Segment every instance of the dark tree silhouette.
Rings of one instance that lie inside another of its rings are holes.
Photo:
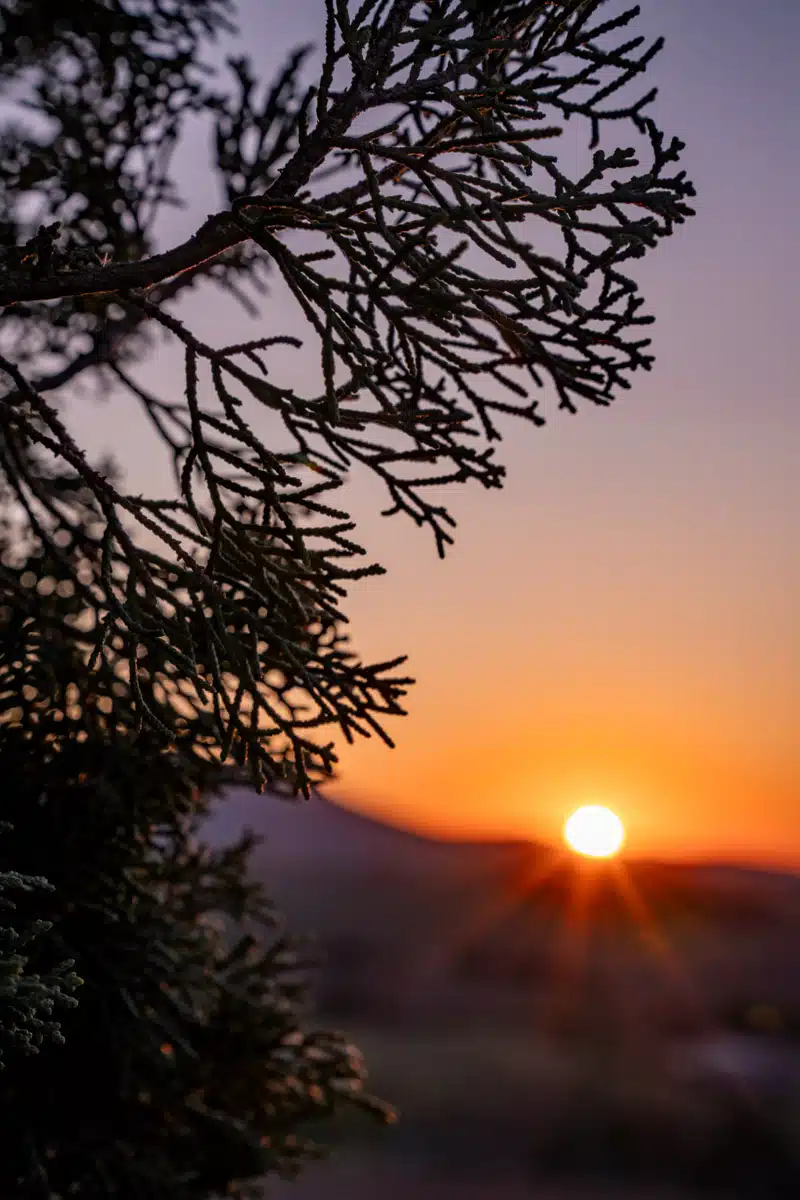
[[[12,929],[0,929],[0,1051],[7,1050],[0,1078],[0,1195],[18,1200],[61,1195],[187,1200],[215,1195],[259,1196],[254,1180],[272,1172],[290,1173],[321,1148],[309,1137],[309,1127],[341,1110],[361,1108],[387,1121],[392,1112],[364,1091],[361,1057],[343,1035],[309,1027],[304,1004],[309,952],[286,937],[260,886],[247,882],[246,868],[254,837],[213,852],[196,836],[222,771],[193,746],[191,728],[180,751],[167,745],[158,730],[138,732],[132,690],[105,661],[89,672],[76,642],[62,632],[82,610],[82,601],[65,586],[72,573],[61,561],[36,558],[22,565],[37,576],[40,611],[36,621],[8,604],[0,612],[0,761],[3,773],[2,811],[9,825],[0,841],[0,901],[13,894]],[[42,1045],[46,1038],[63,1042],[56,1051]]]
[[[172,698],[180,688],[185,708],[210,710],[210,743],[240,763],[248,756],[256,781],[284,778],[301,787],[332,769],[336,753],[321,731],[385,736],[383,717],[402,712],[400,662],[363,665],[343,637],[341,604],[347,582],[381,567],[351,565],[362,556],[348,513],[328,500],[354,463],[370,468],[386,487],[391,508],[430,528],[443,554],[453,519],[426,495],[431,485],[472,480],[496,488],[504,477],[493,451],[499,415],[515,414],[536,425],[551,395],[560,408],[608,403],[633,370],[650,366],[641,296],[623,268],[683,222],[692,187],[675,165],[682,143],[667,140],[646,112],[653,94],[631,90],[657,49],[629,30],[637,9],[614,14],[602,0],[534,0],[491,5],[459,0],[326,0],[323,62],[313,86],[301,86],[304,52],[293,54],[279,80],[262,95],[246,58],[229,63],[234,85],[226,94],[198,68],[201,45],[230,14],[223,0],[166,6],[95,0],[68,16],[40,23],[40,3],[4,3],[3,77],[47,123],[43,131],[9,120],[2,134],[3,344],[2,464],[6,505],[18,515],[24,536],[58,554],[67,543],[79,554],[72,579],[90,617],[72,636],[134,676],[137,711],[153,726],[180,738],[185,727]],[[188,289],[227,288],[249,303],[271,273],[279,273],[307,323],[307,345],[319,358],[319,385],[306,391],[272,382],[265,364],[283,337],[276,312],[259,340],[230,347],[207,344],[179,319],[175,308]],[[89,378],[115,390],[113,404],[141,406],[173,460],[176,492],[161,498],[133,495],[81,450],[59,408],[58,398]],[[168,165],[186,115],[200,111],[212,119],[224,205],[180,244],[158,252],[152,242],[155,215],[178,196]],[[142,387],[135,368],[161,332],[183,347],[186,394],[163,397]],[[573,180],[557,163],[558,136],[567,120],[585,122],[594,157]],[[51,484],[52,462],[91,495],[99,519],[90,532],[76,530],[68,494]],[[36,605],[28,589],[7,575],[18,607]],[[147,664],[156,642],[168,647],[158,676]],[[627,128],[638,148],[606,144]]]
[[[0,765],[3,781],[0,887],[15,885],[12,935],[38,932],[21,962],[0,945],[0,1030],[10,1046],[0,1084],[0,1192],[22,1199],[54,1195],[180,1200],[220,1193],[248,1196],[254,1177],[301,1161],[307,1120],[354,1103],[385,1111],[363,1095],[359,1059],[340,1037],[302,1029],[297,952],[275,935],[232,952],[209,919],[215,913],[263,926],[274,920],[264,897],[243,881],[249,842],[216,857],[192,839],[206,801],[227,770],[294,793],[331,774],[337,761],[331,735],[384,737],[385,717],[403,713],[403,659],[365,664],[349,649],[343,605],[349,581],[383,569],[363,560],[348,511],[331,500],[354,466],[374,473],[388,492],[388,510],[429,528],[444,555],[455,522],[429,491],[452,482],[503,485],[494,445],[512,416],[541,426],[549,409],[609,403],[634,370],[652,365],[641,296],[626,267],[687,217],[693,188],[676,166],[682,146],[659,131],[636,84],[660,44],[647,45],[631,27],[637,12],[587,0],[328,0],[321,8],[321,62],[299,49],[266,89],[247,58],[229,60],[223,80],[202,65],[205,50],[235,16],[228,0],[91,0],[59,7],[36,0],[0,0],[0,624]],[[135,406],[173,462],[173,488],[160,497],[126,489],[121,464],[92,460],[72,431],[64,401],[89,387],[108,394],[122,421]],[[254,314],[276,279],[302,315],[318,375],[306,388],[278,382],[269,367],[301,346],[273,309],[259,338],[221,347],[198,337],[180,309],[188,293],[230,294]],[[181,200],[170,158],[190,117],[208,120],[221,206],[175,246],[156,244],[156,218]],[[139,370],[167,339],[182,352],[186,372],[181,397],[144,385]],[[558,160],[558,138],[566,122],[585,124],[590,154],[574,179]]]

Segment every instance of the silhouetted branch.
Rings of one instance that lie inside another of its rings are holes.
[[[505,471],[494,455],[501,420],[514,415],[541,426],[548,402],[574,413],[582,402],[604,405],[652,362],[639,289],[624,269],[687,218],[693,187],[676,165],[683,143],[667,140],[646,111],[654,93],[630,91],[661,45],[629,34],[637,7],[601,20],[602,0],[363,0],[325,0],[324,58],[314,87],[300,86],[306,51],[298,51],[262,98],[247,60],[231,60],[234,94],[218,95],[193,83],[186,105],[211,115],[226,206],[172,250],[152,254],[148,234],[156,208],[173,196],[162,157],[151,155],[138,193],[116,159],[97,169],[126,194],[132,234],[125,235],[107,201],[89,189],[104,235],[92,241],[90,224],[70,223],[61,200],[41,215],[49,221],[10,248],[0,286],[11,341],[2,361],[11,385],[0,410],[7,488],[29,534],[51,549],[63,535],[80,559],[97,654],[127,667],[136,704],[153,727],[172,731],[171,702],[157,700],[170,664],[209,719],[219,748],[254,762],[257,778],[295,772],[301,785],[336,761],[331,745],[317,746],[308,733],[333,722],[347,735],[384,733],[382,716],[398,712],[408,679],[393,675],[401,660],[368,668],[343,651],[341,602],[348,582],[382,568],[345,565],[362,553],[347,512],[326,502],[355,464],[368,468],[387,489],[389,508],[431,528],[441,555],[452,540],[451,514],[428,498],[430,487],[473,480],[499,488]],[[176,494],[163,498],[134,496],[89,462],[44,394],[103,366],[142,413],[171,457]],[[173,308],[190,284],[217,284],[242,296],[239,282],[264,289],[268,265],[306,324],[303,342],[283,334],[274,310],[265,335],[233,346],[215,346],[198,337]],[[157,329],[183,349],[185,395],[167,400],[139,382],[133,368]],[[117,102],[95,103],[81,130],[71,114],[91,93],[43,81],[41,100],[92,147],[117,130]],[[553,151],[567,121],[583,122],[590,153],[573,178]],[[297,349],[303,344],[305,386],[278,382],[269,371],[274,348]],[[64,498],[84,489],[94,509],[96,533],[80,533]],[[174,141],[179,123],[155,105],[151,120]],[[16,172],[38,160],[28,144],[16,139]],[[52,370],[31,369],[45,350],[68,360]],[[154,677],[145,666],[154,645],[169,648]],[[43,191],[64,198],[69,182],[54,175]],[[312,702],[310,716],[288,701],[294,687]],[[606,146],[625,127],[637,146]]]

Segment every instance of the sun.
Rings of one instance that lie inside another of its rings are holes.
[[[596,858],[607,858],[616,855],[623,845],[625,833],[622,821],[613,811],[606,807],[597,805],[580,807],[570,815],[564,826],[564,838],[571,849],[580,854]]]

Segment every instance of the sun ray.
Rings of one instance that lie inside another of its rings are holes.
[[[589,936],[589,917],[596,880],[592,872],[578,869],[573,871],[573,880],[560,924],[553,958],[554,972],[551,982],[549,999],[545,1011],[544,1025],[547,1032],[556,1033],[562,1030],[574,1013],[576,1002],[582,991],[582,982],[586,964]]]
[[[611,870],[610,877],[618,895],[627,909],[642,940],[661,965],[667,976],[677,988],[701,1026],[707,1028],[713,1019],[707,1006],[703,1000],[701,992],[688,969],[670,943],[665,933],[660,927],[625,864],[616,862],[610,865]]]
[[[494,900],[469,913],[462,925],[450,931],[451,936],[446,943],[431,945],[427,954],[422,958],[417,979],[421,982],[429,980],[438,973],[452,968],[463,953],[488,934],[564,867],[567,857],[564,851],[555,848],[543,854],[541,861],[536,861],[532,854],[530,862],[500,890]]]
[[[677,989],[702,1034],[709,1035],[724,1033],[724,1029],[705,1000],[701,989],[688,967],[674,948],[649,907],[642,893],[624,863],[610,863],[612,883],[628,911],[639,934],[668,978]],[[742,1079],[731,1072],[724,1072],[724,1076],[736,1097],[755,1111],[761,1111],[763,1107],[753,1089]]]

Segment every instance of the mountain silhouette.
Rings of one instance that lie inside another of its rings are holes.
[[[636,997],[635,1003],[671,1014],[683,1012],[686,988],[702,995],[709,1009],[745,1011],[749,1005],[778,1002],[800,1008],[800,962],[794,948],[800,913],[800,879],[794,875],[729,865],[631,861],[620,868],[587,865],[541,844],[518,841],[451,841],[423,836],[357,812],[314,791],[309,800],[257,794],[246,788],[231,788],[215,801],[200,834],[213,846],[228,844],[247,827],[265,840],[255,848],[249,870],[274,898],[292,933],[308,935],[323,954],[321,996],[331,1008],[367,1007],[370,1013],[408,1011],[448,1014],[471,1008],[528,1021],[535,1000],[563,970],[577,894],[584,896],[585,994],[601,984]],[[616,884],[622,870],[627,892]]]
[[[260,796],[246,787],[231,787],[212,803],[210,818],[203,827],[203,835],[213,844],[223,844],[247,826],[268,840],[267,859],[272,862],[299,866],[304,863],[318,867],[328,864],[339,866],[370,864],[390,869],[405,864],[438,866],[446,860],[463,862],[498,861],[530,850],[532,844],[521,841],[458,841],[428,837],[361,813],[336,802],[314,790],[308,800],[302,797],[290,798],[266,792]]]

